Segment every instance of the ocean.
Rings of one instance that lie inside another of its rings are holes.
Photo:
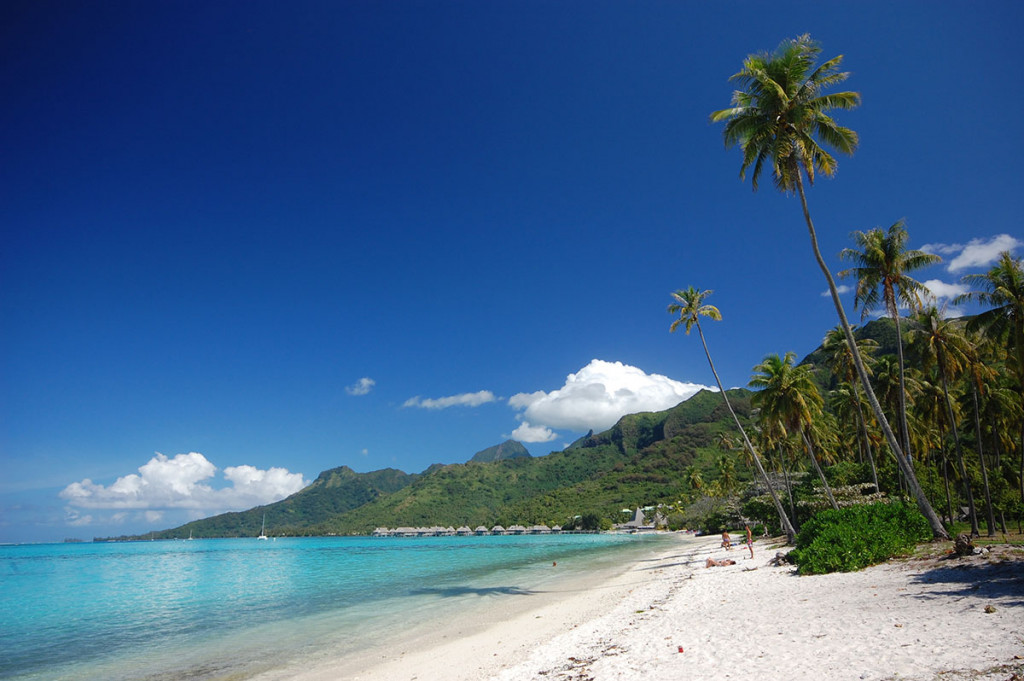
[[[448,621],[467,609],[491,607],[500,598],[521,598],[613,569],[655,549],[659,536],[605,534],[408,538],[280,538],[269,541],[239,539],[0,546],[0,678],[22,681],[93,678],[110,680],[245,679],[324,659],[338,659],[435,622]]]

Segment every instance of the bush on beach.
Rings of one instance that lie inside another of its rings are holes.
[[[930,540],[932,534],[928,523],[915,506],[903,502],[867,504],[820,512],[803,525],[796,539],[796,547],[790,554],[802,574],[820,574],[841,571],[854,571],[909,552],[917,543]]]

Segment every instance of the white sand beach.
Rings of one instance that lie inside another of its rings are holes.
[[[752,560],[745,548],[721,549],[719,538],[680,536],[676,547],[634,564],[607,581],[546,593],[497,599],[487,613],[368,653],[366,657],[308,669],[287,678],[315,681],[341,678],[365,681],[464,681],[688,679],[754,679],[765,681],[799,678],[869,680],[1024,679],[1024,565],[1019,552],[996,552],[967,558],[895,561],[858,572],[799,577],[792,566],[771,566],[776,548],[758,540]],[[736,565],[705,568],[708,558],[736,560]]]

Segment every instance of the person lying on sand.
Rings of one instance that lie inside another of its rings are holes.
[[[706,568],[717,566],[727,566],[736,564],[734,560],[729,559],[717,560],[712,558],[708,558],[706,562]]]

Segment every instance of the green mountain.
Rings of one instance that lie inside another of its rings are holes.
[[[191,535],[196,538],[257,536],[260,532],[265,514],[268,534],[277,535],[309,534],[309,528],[322,520],[371,503],[380,498],[394,493],[413,483],[421,476],[390,468],[366,473],[357,473],[346,466],[323,471],[309,486],[281,501],[240,512],[227,513],[188,523],[179,527],[144,536],[162,539],[183,538]]]
[[[718,476],[717,460],[724,455],[736,459],[736,452],[724,452],[715,444],[718,433],[734,434],[734,428],[719,394],[704,390],[668,411],[625,415],[610,430],[582,437],[564,450],[532,458],[521,444],[510,441],[479,452],[466,464],[434,465],[422,474],[408,474],[392,469],[359,474],[344,466],[323,472],[311,485],[284,500],[242,512],[222,514],[144,537],[165,538],[258,536],[265,513],[268,535],[367,534],[377,527],[452,525],[567,524],[574,516],[592,514],[615,521],[623,520],[622,509],[677,501],[687,489],[682,471],[695,464],[709,483]],[[741,420],[749,417],[751,392],[741,389],[729,391],[730,399]],[[744,465],[735,466],[739,478],[747,473]]]
[[[517,458],[532,458],[527,449],[519,442],[512,440],[508,440],[505,442],[488,448],[477,453],[470,459],[470,463],[486,463]]]

